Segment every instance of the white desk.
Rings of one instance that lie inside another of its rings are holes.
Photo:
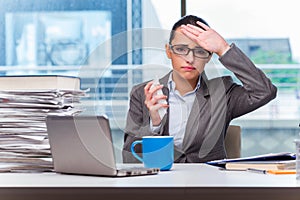
[[[35,174],[13,173],[4,173],[0,174],[0,199],[39,199],[43,200],[52,199],[84,199],[88,200],[93,199],[139,199],[143,200],[146,196],[154,200],[167,199],[175,200],[180,199],[215,199],[246,200],[251,199],[256,200],[260,199],[285,200],[300,200],[300,181],[296,180],[295,175],[281,175],[259,174],[248,172],[224,171],[214,167],[203,164],[174,164],[172,171],[161,172],[157,175],[120,178],[99,177],[91,176],[69,175],[51,173]]]

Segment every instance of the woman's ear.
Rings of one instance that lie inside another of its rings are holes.
[[[168,44],[166,44],[165,47],[166,54],[169,59],[171,59],[171,52],[170,45]]]

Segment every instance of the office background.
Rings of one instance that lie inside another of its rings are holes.
[[[247,156],[271,152],[288,151],[295,151],[294,139],[299,137],[300,95],[300,52],[297,41],[298,33],[296,21],[299,17],[294,5],[297,0],[277,1],[258,1],[212,0],[208,2],[203,0],[48,0],[0,0],[0,76],[17,75],[45,75],[50,74],[79,76],[82,81],[82,89],[90,88],[90,96],[84,99],[81,106],[85,109],[84,113],[93,115],[106,114],[110,117],[117,157],[120,162],[120,151],[122,144],[126,113],[128,108],[128,97],[132,86],[143,81],[152,79],[157,75],[162,75],[172,68],[164,52],[164,45],[167,41],[169,32],[174,22],[178,20],[183,14],[195,14],[204,18],[230,42],[235,42],[272,80],[279,89],[277,98],[267,105],[232,122],[242,126],[242,156]],[[207,68],[210,77],[219,75],[230,74],[218,61],[215,56]]]

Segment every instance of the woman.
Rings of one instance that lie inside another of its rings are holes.
[[[143,83],[133,87],[130,98],[130,104],[125,131],[123,153],[123,162],[137,162],[130,152],[131,142],[147,135],[174,135],[175,153],[175,162],[206,162],[212,160],[227,158],[224,146],[224,137],[231,120],[254,110],[264,105],[276,97],[277,89],[265,75],[262,71],[255,67],[251,60],[234,44],[229,45],[222,36],[213,29],[202,19],[196,16],[189,15],[182,18],[174,24],[170,35],[169,44],[165,45],[167,57],[171,60],[173,70],[159,80],[162,85],[152,86],[153,81]],[[241,81],[242,85],[236,84],[230,76],[220,77],[208,80],[204,70],[205,66],[210,60],[213,53],[219,55],[219,61]],[[167,109],[167,113],[163,116],[159,115],[158,109]],[[164,95],[155,95],[161,88]],[[168,103],[161,103],[161,100],[167,100]],[[135,151],[141,152],[140,146]]]

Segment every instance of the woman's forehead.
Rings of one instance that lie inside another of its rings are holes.
[[[180,31],[182,30],[176,30],[174,34],[174,37],[172,41],[170,42],[173,44],[184,44],[188,45],[190,44],[194,46],[197,46],[195,42],[194,42],[189,38]]]

